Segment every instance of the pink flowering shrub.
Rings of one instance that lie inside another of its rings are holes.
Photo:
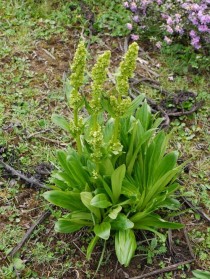
[[[161,49],[162,43],[157,40],[163,39],[167,44],[171,44],[175,38],[184,39],[189,39],[191,44],[195,49],[199,49],[210,42],[210,4],[210,0],[175,0],[177,1],[169,0],[128,0],[123,3],[124,7],[130,10],[132,15],[131,17],[132,21],[129,26],[129,30],[131,31],[131,37],[133,40],[138,39],[137,34],[145,35],[146,34],[154,41],[156,41],[156,46]]]

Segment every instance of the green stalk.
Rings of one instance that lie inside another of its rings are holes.
[[[80,138],[80,134],[77,134],[76,139],[77,149],[79,154],[83,153],[82,152],[82,146]]]
[[[97,274],[101,266],[103,260],[106,247],[106,241],[105,239],[103,249],[101,254],[97,268],[93,278],[95,278],[95,277]]]
[[[99,114],[95,113],[93,115],[93,130],[96,131],[97,127],[97,123],[98,115]],[[99,162],[97,161],[95,161],[95,170],[98,174],[99,172]]]
[[[96,130],[97,124],[97,122],[98,114],[95,114],[94,112],[93,117],[93,130]]]
[[[113,141],[116,142],[118,139],[119,125],[119,120],[120,120],[118,116],[117,118],[115,118],[114,133],[113,137]]]
[[[81,154],[82,152],[82,147],[80,137],[80,133],[77,132],[76,137],[76,142],[78,153]],[[74,112],[74,123],[77,128],[78,126],[78,109],[75,109]]]
[[[76,128],[78,125],[78,109],[74,109],[74,121]]]

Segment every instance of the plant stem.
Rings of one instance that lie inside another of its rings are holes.
[[[119,118],[117,118],[119,117],[115,118],[114,133],[113,140],[115,143],[118,139],[119,124]]]
[[[76,139],[77,149],[79,154],[83,153],[82,152],[82,147],[81,143],[80,136],[81,135],[77,134]]]
[[[82,152],[82,147],[80,138],[80,134],[81,133],[77,132],[76,137],[76,141],[78,153],[81,154]],[[74,123],[77,128],[78,126],[78,109],[75,109],[74,112]]]
[[[74,123],[77,128],[78,125],[78,109],[75,108],[74,111]]]
[[[106,247],[106,241],[105,239],[103,249],[101,255],[101,257],[100,257],[98,265],[95,273],[93,278],[95,278],[96,274],[97,276],[98,271],[100,268],[103,260]]]
[[[95,114],[94,112],[93,117],[93,130],[96,130],[97,128],[97,124],[98,114]]]

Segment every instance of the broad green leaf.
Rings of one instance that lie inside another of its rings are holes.
[[[74,223],[86,226],[93,226],[94,222],[92,214],[87,212],[81,211],[75,211],[71,213],[64,217],[65,218],[72,221]]]
[[[192,271],[192,272],[195,277],[196,278],[191,278],[194,279],[209,279],[210,277],[210,272],[209,271],[199,270],[196,270]]]
[[[181,205],[179,201],[177,199],[171,198],[167,198],[166,200],[157,205],[160,207],[164,207],[167,208],[171,210],[177,210],[179,209]]]
[[[58,180],[62,178],[58,176],[63,176],[62,180],[66,181],[72,188],[80,189],[81,190],[85,188],[86,183],[89,183],[89,176],[87,172],[82,165],[81,160],[77,153],[76,154],[75,150],[70,149],[66,152],[62,151],[58,151],[57,154],[58,159],[63,171],[58,173],[57,176]]]
[[[145,142],[151,138],[155,131],[155,129],[151,129],[147,131],[142,135],[138,145],[137,146],[130,161],[127,169],[129,175],[130,174],[131,174],[133,170],[134,165],[136,161],[138,155],[140,151],[142,146]]]
[[[106,176],[111,176],[114,171],[114,168],[110,159],[108,158],[107,158],[103,160],[102,161],[100,165],[101,173]]]
[[[138,222],[144,218],[149,214],[147,211],[141,211],[143,212],[138,212],[131,217],[130,218],[131,221],[135,223]]]
[[[57,173],[56,173],[54,177],[60,181],[64,182],[67,186],[68,185],[69,190],[71,190],[75,187],[72,187],[75,185],[75,181],[73,180],[69,174],[70,173],[64,172],[59,172]]]
[[[70,101],[70,98],[71,92],[73,88],[70,83],[70,81],[67,77],[65,81],[64,79],[63,87],[65,88],[63,88],[66,95],[67,101],[68,105]]]
[[[163,157],[159,165],[158,166],[154,175],[154,179],[157,180],[161,177],[166,173],[171,170],[176,166],[176,164],[178,157],[178,152],[176,151],[172,151],[174,152],[169,153]]]
[[[107,122],[103,131],[104,135],[103,133],[104,138],[104,142],[108,143],[111,139],[113,135],[114,127],[114,119],[112,118],[110,118]]]
[[[82,201],[85,206],[97,217],[99,221],[101,220],[101,216],[100,209],[95,207],[90,204],[93,197],[92,193],[90,192],[82,192],[80,193],[81,199]]]
[[[73,189],[69,186],[71,185],[69,185],[63,181],[55,177],[53,178],[53,182],[59,189],[64,191],[68,189],[68,190],[72,190]]]
[[[98,208],[106,208],[112,205],[112,203],[111,203],[106,195],[107,194],[100,193],[102,194],[96,194],[98,195],[94,196],[90,203],[90,205],[91,205]]]
[[[164,118],[157,118],[154,123],[153,122],[152,128],[158,128],[161,123],[163,122]]]
[[[140,194],[137,187],[132,183],[129,180],[125,179],[124,179],[121,192],[122,192],[123,196],[124,194],[125,196],[130,198],[131,197],[137,197],[139,194],[140,196]],[[134,182],[135,184],[135,181]]]
[[[52,117],[52,121],[58,126],[66,131],[70,133],[70,131],[69,122],[62,116],[55,114],[53,114]]]
[[[183,166],[179,166],[175,168],[174,169],[169,171],[165,174],[149,188],[149,190],[144,200],[143,206],[146,206],[149,202],[150,204],[151,200],[161,192],[164,191],[165,187],[171,182],[172,182],[175,177],[182,167]]]
[[[132,131],[135,125],[134,123],[136,123],[136,119],[132,116],[131,117],[123,119],[121,119],[120,124],[120,139],[121,143],[124,147],[124,150],[127,152],[123,155],[126,156],[128,151],[130,147],[131,137]]]
[[[106,110],[109,114],[110,116],[115,117],[115,116],[112,106],[110,104],[110,100],[106,98],[103,98],[102,101],[102,105],[105,111]]]
[[[14,267],[18,270],[21,270],[25,268],[25,263],[23,262],[24,261],[19,258],[15,258],[13,259],[13,263]]]
[[[112,191],[110,187],[106,182],[104,179],[105,178],[99,177],[100,182],[101,181],[106,192],[109,196],[112,201],[112,203],[114,199]]]
[[[65,233],[71,233],[79,230],[84,226],[82,225],[73,223],[72,221],[64,218],[60,219],[55,223],[55,230],[56,232]]]
[[[135,229],[139,229],[143,228],[141,226],[145,227],[145,226],[149,227],[158,228],[166,228],[175,229],[179,229],[183,228],[183,225],[179,223],[170,222],[166,221],[159,216],[154,214],[152,214],[143,218],[139,221],[136,221],[134,227]]]
[[[76,185],[74,186],[78,185],[78,188],[82,189],[80,190],[84,189],[85,186],[88,182],[89,184],[89,176],[87,172],[82,165],[79,158],[71,156],[70,159],[68,155],[66,162],[67,162],[68,172],[68,173],[72,178],[75,182]]]
[[[152,232],[158,236],[161,240],[161,241],[165,242],[166,238],[164,234],[160,233],[156,230],[153,228],[145,226],[142,225],[141,228],[143,230],[147,230]],[[135,227],[134,228],[135,230]]]
[[[143,94],[138,96],[132,101],[132,103],[131,104],[123,115],[122,117],[127,117],[131,115],[133,115],[134,112],[140,105],[145,98],[145,95]]]
[[[99,237],[106,240],[109,238],[110,234],[111,226],[109,222],[104,222],[100,224],[96,224],[94,227],[94,233]]]
[[[66,159],[67,161],[67,156],[66,152],[65,152],[61,150],[60,150],[58,151],[57,152],[57,157],[60,164],[64,171],[66,171],[68,174],[69,170],[68,165]]]
[[[126,163],[127,167],[129,165],[133,155],[134,146],[135,138],[136,140],[137,124],[138,124],[137,121],[133,121],[131,130],[129,132],[131,133],[131,137],[129,143],[129,148],[126,155]]]
[[[161,131],[155,136],[149,147],[147,151],[146,160],[146,165],[148,169],[148,186],[152,186],[151,185],[153,182],[154,178],[154,174],[153,174],[156,168],[156,166],[159,166],[159,164],[165,152],[167,146],[168,138],[163,131]]]
[[[122,209],[122,206],[118,206],[115,208],[111,210],[113,211],[110,212],[108,216],[112,219],[114,219],[112,220],[116,219],[119,213]]]
[[[66,191],[52,190],[53,191],[48,191],[43,194],[43,196],[45,199],[53,204],[69,210],[71,211],[78,210],[86,210],[86,208],[81,201],[79,193],[70,192]]]
[[[79,225],[92,227],[94,224],[94,222],[93,221],[89,221],[84,219],[79,219],[73,218],[73,219],[71,218],[67,219],[69,218],[64,218],[70,222],[74,223],[72,224],[77,224]]]
[[[124,164],[115,169],[113,173],[112,172],[111,180],[113,196],[115,203],[117,202],[121,193],[121,189],[123,180],[125,176],[126,169],[125,164]]]
[[[93,250],[99,239],[98,235],[97,237],[96,235],[91,241],[88,246],[86,256],[87,260],[90,260],[91,255]]]
[[[151,110],[150,106],[147,104],[146,99],[143,104],[139,109],[136,114],[136,117],[139,119],[143,126],[145,131],[149,129],[150,127],[152,117]]]
[[[135,252],[137,245],[136,246],[136,241],[134,233],[132,230],[128,229],[129,230],[121,230],[116,232],[115,237],[115,249],[117,257],[119,262],[126,267],[128,266]]]
[[[119,213],[116,219],[111,222],[111,226],[113,230],[126,230],[134,227],[134,223],[126,217],[127,216],[121,213]]]
[[[69,218],[74,219],[81,219],[88,220],[92,221],[92,215],[90,213],[82,211],[75,211],[73,212],[69,214],[68,213]]]
[[[172,194],[173,192],[179,188],[180,188],[180,184],[178,183],[174,183],[172,184],[166,188],[166,190],[167,196]]]

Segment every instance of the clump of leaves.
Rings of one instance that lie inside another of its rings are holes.
[[[69,106],[73,113],[73,119],[69,121],[61,116],[53,115],[54,122],[71,134],[76,142],[66,150],[58,151],[59,170],[54,173],[54,183],[53,190],[44,193],[44,198],[53,204],[68,210],[69,213],[59,218],[55,225],[56,232],[71,233],[88,226],[95,235],[87,249],[87,258],[89,259],[94,248],[99,239],[106,241],[112,236],[115,240],[115,249],[117,257],[120,263],[127,267],[134,254],[137,246],[134,230],[147,230],[153,232],[159,236],[163,236],[157,229],[166,228],[177,229],[182,228],[181,224],[169,222],[161,217],[156,211],[160,212],[160,208],[178,209],[179,202],[173,197],[173,193],[179,186],[175,181],[182,167],[177,165],[178,152],[174,151],[167,153],[166,149],[169,138],[163,131],[157,129],[163,120],[152,115],[150,108],[144,99],[143,94],[132,101],[128,95],[129,89],[129,80],[133,75],[138,54],[138,47],[136,43],[131,44],[120,65],[115,76],[115,84],[109,84],[107,80],[107,72],[110,62],[110,54],[108,50],[98,57],[97,61],[92,69],[91,76],[92,81],[89,87],[91,91],[90,95],[83,94],[84,86],[87,53],[83,41],[78,46],[71,68],[72,72],[67,88],[67,98]],[[88,116],[84,118],[84,110],[88,111]]]

